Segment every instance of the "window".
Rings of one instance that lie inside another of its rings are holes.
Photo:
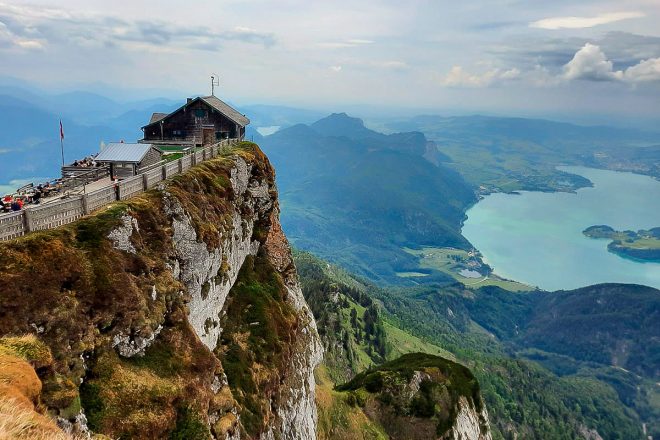
[[[207,113],[205,109],[195,109],[195,117],[202,118],[206,117],[206,113]]]

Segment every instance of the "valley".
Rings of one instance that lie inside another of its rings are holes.
[[[494,439],[509,439],[524,432],[525,438],[577,438],[585,427],[596,430],[603,438],[640,438],[642,421],[653,435],[659,433],[657,396],[660,388],[652,378],[659,376],[654,358],[658,346],[645,344],[659,336],[652,322],[658,318],[658,290],[639,286],[619,285],[601,285],[575,291],[555,293],[540,292],[524,294],[511,292],[497,287],[469,289],[460,284],[443,287],[423,286],[412,288],[379,287],[306,253],[296,252],[295,259],[301,278],[305,297],[312,306],[326,352],[323,370],[317,371],[317,380],[320,385],[320,436],[328,438],[349,426],[358,426],[374,434],[370,438],[382,438],[382,427],[364,413],[361,406],[346,405],[346,396],[329,389],[328,384],[341,384],[366,367],[394,359],[409,350],[439,355],[470,367],[478,378],[490,416]],[[379,352],[355,339],[365,328],[363,307],[351,321],[354,296],[366,304],[380,303],[382,310],[377,319],[384,327],[384,351]],[[622,359],[615,348],[625,343],[630,356]],[[424,341],[405,346],[401,340]],[[644,322],[636,322],[638,316],[644,316]],[[605,420],[598,414],[609,414]]]
[[[128,392],[132,381],[157,397],[145,416],[161,432],[205,432],[204,409],[191,404],[189,391],[180,386],[194,371],[190,356],[206,364],[219,362],[225,378],[221,399],[213,398],[207,406],[223,417],[211,427],[214,433],[240,430],[250,438],[280,422],[262,393],[281,400],[301,380],[287,369],[287,356],[306,356],[306,374],[322,350],[325,359],[315,370],[318,439],[353,438],[358,431],[366,438],[425,438],[434,430],[447,429],[447,422],[464,409],[477,424],[462,427],[496,439],[584,438],[584,432],[595,432],[603,438],[641,438],[643,425],[650,435],[660,436],[660,410],[657,361],[658,290],[624,283],[621,277],[569,284],[570,270],[557,277],[551,260],[570,262],[556,225],[568,221],[573,235],[593,246],[583,263],[596,267],[597,255],[608,254],[601,243],[583,236],[582,229],[606,222],[619,229],[650,229],[655,207],[644,202],[657,181],[637,174],[622,184],[621,174],[590,168],[555,167],[555,153],[547,151],[532,161],[528,149],[542,151],[545,147],[500,139],[511,151],[483,142],[491,157],[474,156],[471,148],[441,142],[437,132],[404,131],[385,135],[367,128],[361,120],[339,112],[313,122],[318,115],[288,109],[278,120],[268,115],[281,110],[258,107],[262,126],[283,126],[272,134],[253,132],[276,169],[283,229],[296,248],[294,258],[302,292],[318,328],[319,342],[295,342],[297,313],[287,305],[281,277],[291,277],[290,268],[272,267],[280,260],[254,255],[232,270],[237,279],[223,305],[222,335],[211,355],[200,348],[177,316],[142,358],[125,359],[106,347],[105,338],[88,342],[96,347],[78,397],[93,430],[147,436],[138,424],[118,425],[117,417],[140,408],[122,407],[109,391],[112,380],[119,396]],[[191,215],[203,240],[216,240],[215,223],[223,224],[221,211],[233,205],[224,179],[214,180],[212,173],[228,174],[226,159],[176,182],[172,190]],[[532,256],[514,253],[524,249],[543,258],[538,271],[565,284],[552,286],[510,270],[481,239],[501,240],[497,247],[517,265],[534,262]],[[163,222],[154,193],[126,208],[146,217],[141,222]],[[101,239],[85,225],[66,228],[72,246],[86,248]],[[605,215],[581,196],[603,190],[601,207],[628,194],[627,205]],[[157,245],[165,238],[148,228],[139,234],[150,234],[161,241],[138,246],[149,261],[159,260]],[[233,153],[260,163],[264,158],[247,143]],[[262,219],[252,232],[256,240],[265,243],[264,231],[273,225]],[[654,286],[652,269],[648,279],[626,266],[631,280]],[[538,203],[517,209],[505,200],[519,201],[540,196]],[[219,324],[209,317],[196,332],[213,333]],[[468,389],[446,381],[454,373],[467,380]],[[531,238],[540,231],[552,233],[546,243],[535,243]],[[469,130],[501,120],[471,120]],[[61,407],[47,395],[58,414],[69,415],[71,407]],[[273,378],[280,373],[291,379],[283,389]],[[573,202],[564,208],[549,200],[560,197]],[[409,378],[418,375],[428,382],[419,388]],[[100,217],[104,231],[118,220]],[[153,418],[152,409],[167,410],[167,417]],[[203,197],[195,190],[200,181],[210,193]],[[609,254],[638,269],[644,265]],[[622,142],[640,142],[616,131]],[[479,413],[481,401],[488,410],[488,419]],[[199,206],[215,206],[212,217]],[[592,217],[576,215],[581,205]],[[43,239],[61,239],[53,231]],[[175,298],[168,307],[183,307]],[[43,376],[49,388],[53,377]],[[598,180],[614,174],[610,182]]]
[[[382,136],[379,144],[371,145],[370,165],[348,159],[378,137],[352,119],[336,114],[328,120],[342,136],[329,136],[329,132],[301,127],[264,137],[261,141],[278,168],[278,182],[283,194],[283,223],[296,246],[348,269],[354,276],[324,262],[314,263],[311,256],[297,263],[304,285],[307,267],[316,264],[333,287],[342,292],[342,283],[367,293],[381,307],[385,341],[391,341],[393,327],[424,342],[407,346],[466,363],[479,379],[494,425],[492,438],[575,438],[591,428],[604,438],[640,438],[643,423],[650,434],[660,434],[656,420],[660,414],[655,355],[659,336],[652,321],[656,319],[660,291],[626,284],[597,284],[604,281],[654,284],[655,271],[638,263],[618,272],[596,261],[609,253],[581,234],[591,218],[606,218],[614,224],[627,224],[649,228],[657,206],[645,202],[652,198],[658,182],[649,177],[582,167],[554,167],[555,153],[537,159],[540,168],[523,159],[516,166],[473,159],[483,177],[465,170],[441,143],[429,141],[423,157],[435,164],[436,173],[451,175],[451,169],[459,170],[465,185],[485,197],[464,204],[467,216],[457,229],[470,242],[457,245],[436,244],[439,237],[426,231],[408,237],[411,214],[401,223],[382,224],[390,212],[376,210],[380,198],[388,198],[391,213],[403,208],[429,189],[420,183],[413,192],[404,185],[416,177],[408,174],[408,165],[419,160],[420,151],[405,143],[402,133],[392,148]],[[349,343],[357,353],[353,367],[343,364],[344,371],[358,372],[370,363],[378,364],[403,352],[401,342],[386,342],[380,353],[363,343]],[[350,229],[360,224],[360,209],[370,213],[370,227],[385,227],[377,243],[360,234],[347,237],[344,230],[327,242],[319,232],[343,221]],[[398,169],[389,173],[386,185],[368,172],[381,161],[378,145],[399,150]],[[379,189],[350,212],[333,198],[344,192],[359,194],[366,188]],[[516,265],[526,264],[525,269],[510,272],[476,234],[498,243],[496,247]],[[299,171],[312,163],[320,174],[332,170],[343,177],[334,182],[300,176]],[[488,206],[488,200],[523,200],[527,197],[538,197],[538,203],[516,209],[510,204]],[[562,237],[590,246],[588,253],[574,258]],[[346,162],[357,166],[336,171],[328,151],[340,151]],[[333,366],[333,350],[327,352],[328,375],[336,383],[343,383]],[[527,266],[541,260],[535,270],[554,282],[554,286],[524,275],[535,273]],[[587,270],[553,269],[553,261],[576,266],[580,262]],[[351,329],[351,311],[340,312],[342,328]],[[312,185],[325,196],[308,197],[302,185]],[[498,167],[506,171],[507,186],[498,182]],[[547,241],[536,244],[531,237],[539,233],[547,234]],[[473,217],[475,210],[485,207],[483,219]],[[555,197],[571,201],[566,207],[554,202]],[[595,277],[581,281],[577,279],[591,270]],[[644,322],[636,322],[639,310],[644,307]],[[469,148],[456,153],[468,161]],[[499,224],[495,217],[500,211],[507,214]],[[450,191],[441,204],[453,203]],[[598,278],[597,269],[614,276]],[[507,161],[507,152],[492,152]],[[610,210],[613,200],[625,204]],[[599,309],[616,303],[615,310]],[[512,195],[500,192],[527,190]],[[570,233],[559,230],[569,224]],[[428,156],[431,147],[439,154]]]
[[[660,440],[660,0],[476,1],[160,1],[0,0],[0,440]]]
[[[507,118],[480,116],[445,117],[428,115],[411,118],[385,124],[386,129],[395,131],[403,129],[421,131],[436,144],[435,148],[446,157],[446,163],[456,169],[484,195],[494,192],[531,191],[572,191],[589,185],[589,181],[583,177],[556,169],[559,165],[577,165],[621,171],[628,171],[660,178],[660,147],[656,133],[599,126],[581,126],[539,119]]]

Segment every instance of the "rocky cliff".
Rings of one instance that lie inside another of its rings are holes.
[[[55,230],[32,234],[0,246],[0,336],[33,335],[52,352],[52,361],[45,365],[32,363],[43,388],[29,396],[37,411],[52,418],[67,432],[88,436],[93,432],[116,438],[234,439],[243,438],[312,439],[316,434],[314,367],[321,361],[321,348],[313,318],[302,295],[289,246],[279,224],[279,210],[272,166],[256,145],[243,143],[230,154],[204,163],[142,195]]]
[[[481,398],[479,384],[468,368],[441,357],[419,353],[410,353],[359,374],[346,384],[336,387],[336,391],[346,393],[345,398],[348,404],[359,409],[382,430],[384,437],[394,440],[423,440],[430,439],[453,440],[492,440],[488,414]]]

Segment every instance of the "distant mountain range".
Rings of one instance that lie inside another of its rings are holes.
[[[556,170],[557,165],[580,165],[645,174],[660,178],[660,133],[600,126],[583,126],[537,119],[476,116],[446,117],[429,115],[400,120],[385,125],[388,130],[419,130],[437,144],[437,150],[449,158],[452,167],[456,169],[470,182],[478,186],[484,186],[481,192],[527,190],[555,191],[576,189],[589,183],[583,180]]]
[[[175,108],[177,103],[166,99],[149,100],[126,103],[119,103],[100,95],[86,92],[74,92],[56,95],[38,95],[22,88],[0,87],[0,113],[4,116],[0,120],[0,185],[15,179],[27,179],[31,177],[58,177],[61,160],[59,133],[59,121],[62,120],[65,136],[65,154],[67,162],[98,152],[101,141],[135,140],[141,137],[140,127],[147,122],[152,112],[156,110],[162,111]]]
[[[261,145],[277,169],[277,181],[281,192],[283,224],[289,237],[297,246],[356,270],[362,275],[381,282],[401,283],[395,272],[416,268],[416,257],[403,251],[401,247],[421,244],[467,248],[469,244],[459,233],[466,207],[476,201],[473,189],[457,172],[443,165],[435,165],[424,158],[429,142],[421,132],[409,132],[386,135],[367,129],[361,120],[342,114],[333,114],[310,125],[298,124],[261,139]],[[434,279],[447,279],[442,273],[436,273]]]

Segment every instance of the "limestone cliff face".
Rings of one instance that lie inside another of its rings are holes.
[[[492,440],[489,424],[489,417],[485,406],[480,410],[477,409],[473,401],[470,401],[462,395],[459,399],[458,410],[454,424],[450,432],[447,436],[447,439],[454,440],[461,440],[465,439],[476,440]]]
[[[287,240],[281,229],[273,169],[256,145],[245,143],[229,155],[204,163],[154,190],[56,230],[35,234],[0,245],[0,274],[10,287],[0,291],[0,336],[33,333],[52,350],[54,361],[51,367],[36,371],[44,384],[39,405],[68,428],[84,419],[90,430],[113,437],[148,438],[216,438],[313,439],[316,435],[315,385],[313,371],[321,359],[322,352],[314,320],[303,297]],[[74,429],[86,433],[87,426]]]

